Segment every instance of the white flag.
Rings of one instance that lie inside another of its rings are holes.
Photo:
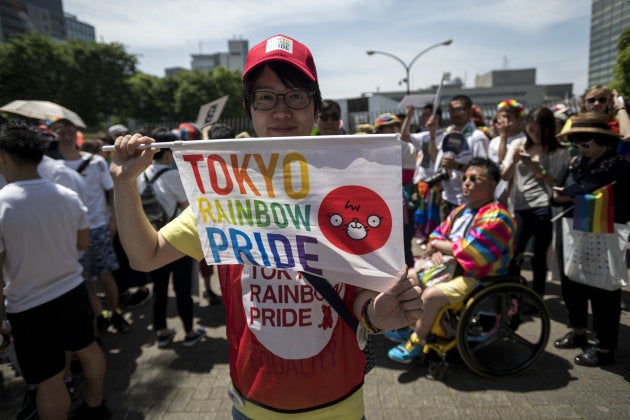
[[[335,281],[340,281],[378,291],[385,291],[394,284],[404,263],[403,256],[401,162],[400,140],[397,135],[352,135],[218,140],[186,143],[174,148],[176,161],[196,222],[205,258],[209,264],[246,264],[295,271],[304,271]]]

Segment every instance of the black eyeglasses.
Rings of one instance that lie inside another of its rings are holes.
[[[602,103],[606,103],[608,100],[608,98],[604,96],[600,96],[602,97],[596,97],[588,98],[587,97],[586,102],[590,104],[594,104],[596,102]]]
[[[336,121],[340,119],[340,114],[335,112],[328,114],[319,114],[319,119],[324,122],[331,121]]]
[[[281,96],[286,106],[291,109],[303,109],[309,106],[314,93],[306,90],[294,90],[281,94],[265,90],[257,90],[248,95],[255,110],[271,110],[277,105],[278,97]]]

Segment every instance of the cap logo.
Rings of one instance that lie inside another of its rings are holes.
[[[273,51],[280,50],[284,51],[290,54],[293,54],[293,40],[285,37],[279,36],[274,36],[276,37],[269,38],[266,43],[266,48],[265,53],[269,53]]]

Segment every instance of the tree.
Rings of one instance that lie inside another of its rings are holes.
[[[175,110],[179,115],[181,121],[196,121],[198,110],[201,105],[217,97],[217,87],[215,82],[212,77],[210,72],[195,70],[190,71],[181,71],[176,74],[175,79],[178,84],[174,97],[174,104]]]
[[[217,84],[219,93],[218,97],[229,95],[229,97],[222,114],[222,118],[239,118],[246,117],[246,113],[243,109],[242,98],[242,72],[234,71],[229,70],[223,67],[218,67],[213,70],[213,75]]]
[[[5,43],[0,43],[0,100],[2,104],[18,99],[48,100],[65,105],[61,94],[63,90],[64,80],[63,74],[70,60],[67,50],[62,49],[59,44],[54,43],[50,38],[34,33],[29,33],[23,36],[15,36]]]
[[[614,79],[610,86],[613,89],[617,89],[620,95],[625,96],[627,103],[630,103],[630,28],[627,28],[620,34],[617,46],[618,53],[617,54],[616,64],[613,70]]]
[[[174,106],[182,121],[195,121],[197,117],[200,106],[228,94],[228,100],[222,114],[223,118],[237,118],[246,116],[242,110],[241,72],[227,69],[223,67],[218,67],[210,71],[202,71],[196,70],[179,72],[175,77],[178,84],[174,97]]]
[[[133,117],[141,121],[149,121],[167,118],[166,111],[170,105],[170,100],[161,97],[161,79],[157,77],[149,75],[140,72],[130,78],[129,82],[130,90],[130,96],[128,100],[124,105],[124,108],[119,109],[117,117],[123,121]]]
[[[16,99],[33,99],[53,101],[77,112],[88,125],[95,126],[102,122],[106,116],[116,112],[122,103],[127,100],[129,93],[128,79],[136,72],[136,57],[126,53],[122,44],[75,41],[56,43],[50,38],[33,32],[11,37],[7,42],[0,45],[0,99],[3,104]]]
[[[140,124],[170,123],[196,120],[200,106],[225,95],[230,95],[222,116],[224,118],[241,118],[245,116],[241,106],[241,72],[219,67],[211,71],[180,71],[176,75],[159,78],[136,71],[137,58],[126,52],[123,45],[116,43],[102,43],[78,41],[55,42],[50,38],[37,33],[28,33],[12,37],[0,45],[0,103],[4,104],[16,99],[32,99],[53,101],[78,113],[89,127],[103,128],[104,122],[112,118],[123,123],[135,118]]]
[[[88,125],[97,125],[111,115],[116,114],[122,109],[130,97],[129,79],[136,73],[136,57],[125,52],[123,44],[113,43],[103,43],[76,41],[71,41],[61,45],[68,49],[68,54],[71,58],[68,68],[64,72],[66,90],[64,99],[70,108],[78,110]]]

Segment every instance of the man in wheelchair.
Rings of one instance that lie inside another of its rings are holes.
[[[410,363],[422,354],[425,342],[440,311],[443,307],[460,303],[471,293],[481,277],[503,275],[508,273],[508,266],[514,251],[514,237],[516,230],[516,223],[505,207],[494,200],[494,190],[500,179],[500,169],[495,163],[485,158],[475,158],[468,164],[462,177],[464,194],[468,203],[455,208],[435,231],[430,234],[428,250],[433,263],[437,265],[450,256],[454,257],[457,265],[452,279],[427,287],[422,294],[424,305],[424,314],[413,327],[413,331],[407,341],[391,349],[387,354],[392,360],[403,363]],[[417,276],[415,270],[411,268],[409,277]],[[400,334],[399,330],[392,333]]]

